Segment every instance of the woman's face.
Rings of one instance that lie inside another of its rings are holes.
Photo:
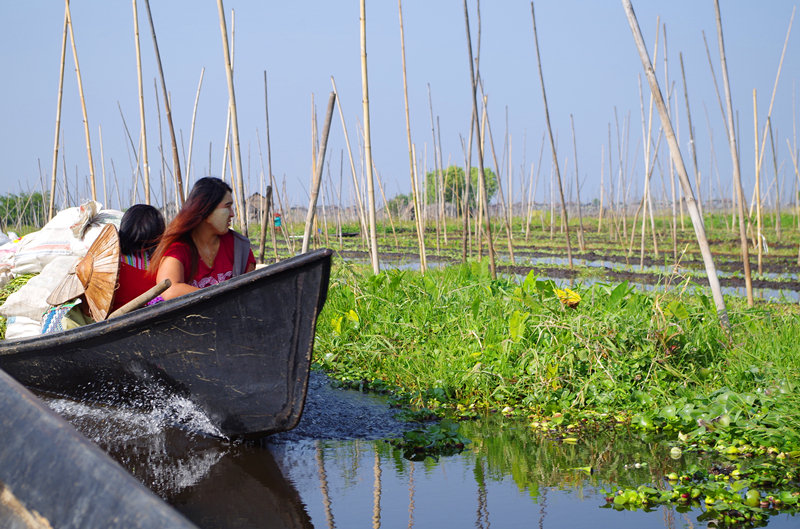
[[[227,192],[216,208],[206,220],[213,228],[217,235],[225,235],[230,227],[231,220],[234,216],[233,211],[233,200],[230,192]]]

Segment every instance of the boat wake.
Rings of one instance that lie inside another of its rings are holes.
[[[197,434],[224,439],[225,437],[212,423],[205,413],[187,398],[174,395],[160,395],[159,398],[151,400],[151,408],[106,405],[92,402],[83,402],[65,398],[44,398],[45,402],[57,413],[76,427],[85,436],[94,442],[103,445],[129,441],[137,438],[155,436],[170,428],[179,428],[190,434]]]
[[[174,395],[159,394],[150,396],[148,408],[110,405],[50,396],[41,397],[49,407],[70,423],[86,437],[99,446],[149,488],[166,499],[173,497],[185,489],[199,483],[228,452],[231,446],[202,410],[187,398]]]

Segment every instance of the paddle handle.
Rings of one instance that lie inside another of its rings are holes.
[[[139,296],[124,305],[109,315],[107,319],[109,319],[129,313],[142,307],[147,303],[161,294],[171,286],[171,280],[166,279]]]

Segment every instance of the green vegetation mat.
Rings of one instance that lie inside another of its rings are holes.
[[[714,454],[728,463],[707,468],[696,464],[646,486],[626,487],[624,482],[606,491],[609,508],[646,510],[663,502],[675,505],[679,512],[704,504],[703,518],[728,527],[761,525],[778,512],[796,512],[800,494],[800,400],[795,391],[800,371],[800,312],[796,305],[784,303],[761,304],[749,309],[742,298],[726,298],[732,330],[721,328],[713,303],[701,288],[675,288],[669,292],[641,292],[625,283],[580,285],[561,290],[550,280],[540,280],[531,272],[526,278],[506,277],[492,280],[484,263],[474,263],[420,272],[391,270],[374,275],[365,267],[339,263],[332,272],[328,301],[318,323],[314,360],[343,386],[391,392],[401,402],[413,408],[405,413],[415,420],[436,413],[462,419],[480,417],[486,410],[528,420],[529,432],[565,442],[591,442],[591,424],[613,429],[629,428],[646,436],[656,434],[671,447],[671,457],[680,458],[682,453]],[[475,432],[446,423],[412,432],[393,443],[409,460],[448,454],[475,439]]]
[[[491,281],[484,262],[420,272],[391,270],[374,276],[365,268],[346,264],[337,266],[332,276],[328,301],[317,325],[316,362],[343,383],[389,389],[407,395],[415,405],[433,407],[445,405],[461,413],[481,408],[502,409],[505,413],[545,418],[557,426],[585,416],[611,417],[639,428],[680,432],[680,441],[710,449],[749,453],[769,450],[800,456],[800,401],[794,391],[799,369],[800,320],[796,305],[766,303],[750,310],[740,298],[727,299],[732,330],[728,335],[719,324],[712,301],[699,289],[694,293],[643,293],[625,284],[599,284],[560,291],[551,280],[541,281],[531,273],[523,280],[511,277]]]

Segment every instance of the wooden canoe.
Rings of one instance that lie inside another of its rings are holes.
[[[132,403],[145,406],[164,395],[180,395],[193,401],[205,414],[222,435],[231,438],[256,438],[293,428],[299,422],[305,399],[317,318],[326,299],[331,263],[331,250],[324,249],[301,255],[175,299],[135,311],[129,314],[69,331],[13,341],[0,342],[0,367],[24,385],[41,390],[91,400]]]
[[[85,438],[35,396],[0,370],[0,489],[0,528],[40,529],[51,528],[102,529],[113,527],[158,529],[166,527],[188,529],[196,527],[144,486],[96,446]]]

